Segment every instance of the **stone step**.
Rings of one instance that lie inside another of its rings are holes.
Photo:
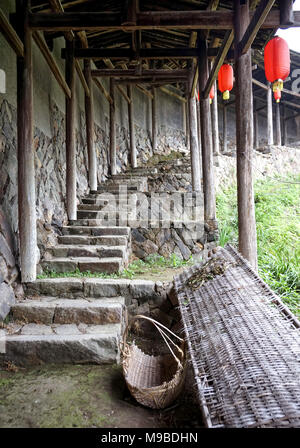
[[[98,187],[97,191],[101,193],[101,192],[105,192],[118,191],[119,193],[119,186],[117,185],[122,185],[121,180],[119,183],[114,181],[115,182],[107,183],[103,184]],[[126,182],[126,187],[127,191],[138,191],[138,185],[134,185],[128,184]]]
[[[78,235],[99,236],[130,236],[130,228],[126,226],[94,226],[87,224],[84,226],[80,226],[77,222],[75,226],[73,221],[71,225],[62,227],[62,231],[64,235]]]
[[[99,236],[79,235],[64,235],[62,236],[58,236],[58,243],[65,245],[88,245],[95,246],[93,245],[110,246],[122,246],[127,247],[128,243],[128,236],[108,235]]]
[[[126,247],[122,246],[112,246],[90,245],[59,245],[57,246],[48,248],[44,257],[47,262],[47,254],[54,258],[83,257],[92,257],[105,258],[114,257],[126,259]]]
[[[113,300],[105,299],[65,299],[49,297],[40,297],[39,300],[33,300],[28,298],[12,306],[11,313],[14,321],[48,325],[57,324],[77,324],[100,325],[117,323],[121,323],[125,305],[125,299],[122,297],[118,297]]]
[[[5,353],[0,353],[0,365],[10,361],[15,365],[24,367],[46,363],[53,364],[65,364],[94,363],[99,364],[118,363],[120,358],[119,350],[119,346],[121,334],[121,324],[91,325],[79,325],[71,324],[46,326],[48,325],[29,324],[20,327],[17,333],[11,334],[7,334],[5,340]]]
[[[46,296],[64,298],[98,298],[124,297],[129,303],[133,299],[137,299],[141,302],[151,299],[156,296],[156,283],[150,280],[131,280],[122,278],[114,279],[92,278],[54,278],[38,279],[34,282],[28,283],[25,286],[26,295],[35,298],[39,296]]]
[[[77,209],[78,211],[83,210],[101,211],[106,204],[101,204],[90,202],[92,203],[86,203],[78,204]]]
[[[128,219],[132,218],[123,213],[120,219],[117,215],[116,219],[112,217],[104,219],[81,218],[76,220],[72,221],[72,226],[77,227],[94,227],[101,226],[102,228],[106,226],[110,228],[113,226],[118,227],[118,224],[123,225],[128,223]],[[131,220],[137,223],[134,223],[134,227],[143,227],[148,226],[150,221],[149,219],[139,220]]]
[[[93,219],[106,221],[116,219],[118,223],[119,221],[120,216],[124,218],[124,214],[127,215],[132,213],[136,213],[137,206],[136,208],[136,206],[132,207],[132,208],[127,205],[126,207],[125,204],[120,213],[119,208],[120,207],[116,207],[116,209],[106,210],[101,211],[95,210],[81,210],[77,212],[77,221],[83,219]],[[148,215],[150,215],[150,211],[149,210]]]
[[[124,262],[122,258],[113,257],[109,258],[78,257],[70,257],[68,258],[54,258],[50,260],[44,260],[40,262],[40,264],[43,270],[56,272],[61,273],[73,272],[77,269],[81,272],[85,272],[89,271],[93,273],[97,272],[102,273],[116,273],[121,272],[124,268]]]

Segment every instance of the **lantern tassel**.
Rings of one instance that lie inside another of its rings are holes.
[[[228,100],[230,96],[229,90],[225,90],[223,93],[223,100]]]

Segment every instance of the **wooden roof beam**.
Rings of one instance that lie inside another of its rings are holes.
[[[110,104],[113,104],[113,100],[112,98],[103,85],[101,81],[95,78],[93,78],[93,80],[95,84],[103,94],[107,100]]]
[[[253,84],[254,84],[264,89],[264,90],[268,90],[268,86],[261,82],[253,78],[252,79]],[[300,98],[300,94],[291,90],[290,90],[283,88],[282,91],[284,93],[294,96],[298,98]],[[299,106],[300,108],[300,105]]]
[[[113,70],[107,69],[97,69],[91,71],[92,77],[128,77],[126,78],[135,77],[184,77],[188,76],[188,70],[179,69],[177,70],[153,69],[151,70],[143,70],[139,73],[134,69],[125,70],[111,69]]]

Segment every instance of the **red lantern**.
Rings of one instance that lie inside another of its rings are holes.
[[[280,102],[281,96],[281,90],[278,88],[274,90],[274,97],[277,103]]]
[[[214,97],[215,96],[214,85],[212,85],[209,95],[210,103],[211,104]]]
[[[223,99],[228,101],[229,97],[229,92],[232,90],[233,86],[233,69],[231,65],[227,64],[223,64],[220,69],[218,75],[218,86],[219,90],[223,93]]]
[[[290,72],[290,55],[288,45],[286,41],[282,38],[277,36],[268,42],[265,48],[264,53],[265,76],[269,82],[273,83],[273,87],[274,97],[278,103],[280,99],[277,92],[275,98],[275,93],[279,88],[280,92],[283,87],[283,81],[286,79]]]

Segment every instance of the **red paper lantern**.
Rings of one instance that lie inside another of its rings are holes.
[[[290,72],[290,54],[287,42],[282,38],[277,36],[270,40],[267,44],[264,51],[264,56],[265,74],[266,78],[269,82],[273,83],[273,87],[274,97],[278,103],[280,99],[276,92],[277,100],[275,96],[275,92],[279,89],[281,92],[283,85],[283,81],[286,79]]]
[[[212,99],[214,98],[215,94],[214,85],[212,85],[211,89],[209,94],[210,104],[212,103]]]
[[[218,75],[218,87],[221,92],[222,92],[224,100],[228,100],[230,95],[229,94],[233,87],[233,69],[231,65],[227,64],[223,64],[220,69]]]

